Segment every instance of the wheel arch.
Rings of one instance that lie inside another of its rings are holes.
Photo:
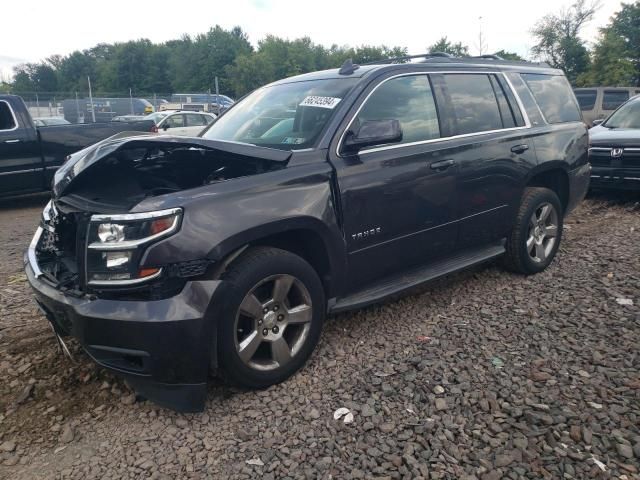
[[[570,184],[569,180],[568,167],[566,163],[561,161],[546,162],[532,170],[526,180],[525,187],[543,187],[554,191],[560,200],[564,212],[566,212],[570,198]]]
[[[243,251],[253,246],[267,246],[282,249],[298,255],[310,264],[318,274],[322,282],[327,299],[335,296],[343,287],[342,282],[345,276],[346,264],[346,253],[342,237],[322,221],[313,217],[298,217],[285,219],[254,227],[229,237],[210,251],[208,257],[224,268],[241,256]]]

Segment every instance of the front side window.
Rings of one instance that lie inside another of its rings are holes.
[[[0,101],[0,130],[13,130],[16,126],[15,119],[12,112],[11,108],[8,103],[4,101]]]
[[[410,75],[390,79],[382,83],[369,97],[351,126],[351,130],[357,130],[358,126],[366,121],[395,119],[399,121],[404,135],[400,144],[409,143],[439,138],[440,133],[435,104],[429,80],[427,75]]]
[[[286,150],[302,149],[311,147],[315,145],[326,125],[340,107],[342,102],[357,82],[359,78],[336,78],[330,79],[299,81],[268,86],[258,89],[237,103],[208,128],[201,136],[207,139],[233,141]]]
[[[635,99],[621,107],[610,116],[603,125],[608,128],[621,128],[640,129],[640,99]]]
[[[444,80],[456,118],[457,125],[456,134],[464,134],[495,130],[504,128],[498,103],[489,76],[485,74],[444,74]]]
[[[596,102],[597,90],[576,90],[575,92],[576,98],[580,107],[581,111],[588,111],[593,110]]]
[[[566,78],[562,75],[530,74],[520,74],[531,91],[547,122],[551,124],[576,121],[581,121],[581,115],[577,105],[574,99],[574,94]]]
[[[614,110],[617,108],[629,99],[629,92],[620,90],[604,90],[603,95],[602,110]]]
[[[166,124],[171,128],[179,128],[184,126],[184,116],[182,115],[172,115],[174,116],[171,116],[166,120]]]

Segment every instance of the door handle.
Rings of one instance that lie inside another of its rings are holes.
[[[18,143],[22,140],[18,139],[10,139],[12,140],[7,140],[3,143],[12,144]]]
[[[530,147],[526,144],[522,144],[514,146],[511,148],[511,152],[518,154],[520,154],[528,150],[529,148]]]
[[[454,160],[448,159],[450,160],[445,160],[433,163],[430,166],[431,169],[436,170],[444,170],[452,166],[456,163]]]

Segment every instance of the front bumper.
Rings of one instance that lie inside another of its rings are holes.
[[[189,281],[180,293],[171,298],[151,301],[109,300],[63,293],[41,276],[34,256],[29,249],[25,255],[25,269],[28,280],[35,293],[35,298],[58,334],[74,336],[96,363],[125,377],[137,392],[158,404],[180,411],[200,411],[204,408],[209,370],[215,355],[214,323],[219,302],[212,301],[221,284],[219,280]]]
[[[591,180],[591,188],[614,189],[640,191],[640,168],[598,167],[594,166],[592,171]]]

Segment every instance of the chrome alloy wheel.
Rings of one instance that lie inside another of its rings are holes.
[[[541,263],[545,262],[553,250],[557,240],[559,226],[558,213],[552,204],[545,202],[535,210],[530,219],[526,245],[527,251],[534,262]]]
[[[313,312],[310,294],[302,282],[293,276],[285,274],[277,274],[269,277],[256,284],[244,298],[237,312],[234,325],[236,351],[245,365],[257,370],[272,370],[286,365],[300,350],[308,338]]]

